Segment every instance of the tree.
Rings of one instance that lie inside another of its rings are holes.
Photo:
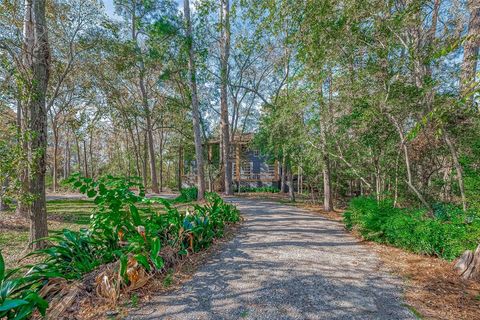
[[[29,213],[31,222],[30,225],[30,239],[34,249],[43,247],[45,243],[39,240],[46,237],[48,233],[45,188],[46,157],[47,143],[47,126],[46,95],[48,86],[50,66],[50,55],[46,16],[46,4],[44,0],[27,0],[25,16],[27,28],[24,37],[27,48],[32,48],[31,53],[31,62],[29,59],[29,66],[32,74],[31,91],[27,107],[28,113],[28,129],[31,134],[28,144],[29,150],[29,160],[31,167],[29,171],[29,192],[32,197]]]
[[[220,83],[221,105],[221,113],[220,117],[221,129],[221,139],[222,159],[224,175],[225,194],[229,195],[233,194],[232,166],[230,159],[231,152],[230,147],[229,117],[228,106],[228,88],[229,70],[228,63],[230,51],[230,0],[220,0],[221,5],[220,8],[221,33],[220,50]]]
[[[191,94],[192,114],[193,122],[194,138],[196,162],[197,176],[198,200],[203,200],[205,192],[205,180],[203,154],[202,141],[200,126],[199,104],[197,91],[195,57],[193,46],[193,42],[192,25],[190,15],[190,7],[189,0],[184,0],[184,12],[186,28],[186,40],[189,59],[189,79]]]

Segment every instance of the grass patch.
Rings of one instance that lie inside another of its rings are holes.
[[[47,213],[49,234],[52,235],[60,234],[63,229],[77,230],[88,226],[91,213],[95,206],[92,200],[66,199],[54,200],[47,201]],[[6,212],[0,212],[0,248],[5,258],[7,267],[12,268],[18,264],[18,260],[24,256],[28,244],[29,236],[29,223],[28,219],[16,216],[14,209]]]
[[[412,306],[408,305],[409,304],[404,304],[404,306],[410,310],[414,315],[417,319],[422,320],[424,319],[423,315]]]
[[[174,271],[173,269],[169,269],[162,282],[163,287],[166,288],[170,287],[173,283],[173,279]]]
[[[62,230],[67,229],[76,231],[89,226],[91,215],[96,206],[93,200],[75,199],[56,199],[47,201],[47,214],[49,235],[58,235],[62,234]],[[10,210],[5,212],[0,212],[0,250],[3,254],[8,268],[16,267],[20,258],[25,255],[29,237],[29,220],[15,216],[15,207]],[[160,204],[153,204],[151,208],[160,214],[165,213],[165,207]],[[187,204],[179,203],[174,206],[180,209],[193,204]],[[141,210],[140,215],[144,218],[145,216]],[[139,209],[147,206],[139,205]]]

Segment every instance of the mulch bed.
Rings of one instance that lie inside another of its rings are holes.
[[[184,283],[192,278],[198,268],[206,263],[209,258],[220,250],[223,244],[229,241],[233,238],[240,227],[242,223],[226,226],[224,237],[217,240],[207,249],[194,254],[190,254],[174,262],[172,266],[167,270],[154,276],[145,286],[127,294],[122,294],[116,303],[97,296],[93,290],[82,290],[73,305],[68,308],[62,319],[88,320],[111,319],[123,319],[128,315],[129,311],[137,308],[152,299],[153,296],[177,289]],[[99,271],[94,271],[95,274],[86,278],[83,282],[92,280]]]

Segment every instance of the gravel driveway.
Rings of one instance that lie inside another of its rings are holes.
[[[233,198],[228,200],[236,203],[246,220],[236,237],[205,265],[200,268],[193,278],[176,291],[156,296],[146,305],[129,315],[130,319],[307,319],[417,319],[402,303],[401,282],[380,267],[379,259],[363,245],[345,232],[342,225],[293,207],[256,199]]]

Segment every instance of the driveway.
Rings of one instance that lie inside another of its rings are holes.
[[[128,316],[131,319],[284,319],[417,319],[403,304],[401,281],[380,267],[380,262],[377,256],[353,237],[344,231],[343,225],[294,207],[274,202],[243,198],[231,198],[227,200],[236,203],[246,220],[235,238],[228,243],[204,265],[198,270],[194,277],[178,289],[168,293],[154,296],[150,302]]]

